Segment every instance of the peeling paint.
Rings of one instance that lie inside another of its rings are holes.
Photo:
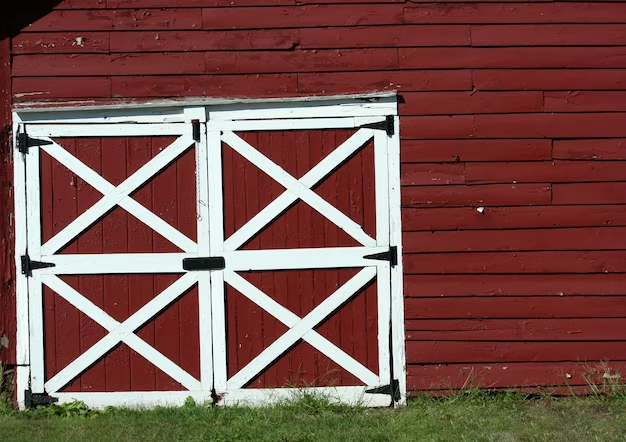
[[[2,348],[3,347],[8,349],[9,347],[9,340],[6,334],[3,334],[0,338],[0,348]]]

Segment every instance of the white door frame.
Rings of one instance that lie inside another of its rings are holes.
[[[227,272],[189,272],[154,300],[150,308],[133,314],[132,328],[151,319],[160,309],[163,300],[197,281],[201,292],[208,292],[225,278],[230,284],[243,284],[233,271],[250,269],[250,261],[259,262],[254,252],[236,251],[237,236],[220,243],[221,232],[209,229],[209,222],[217,222],[216,214],[222,202],[208,196],[210,189],[218,184],[214,175],[208,173],[208,156],[213,154],[220,131],[352,127],[379,121],[386,116],[398,116],[395,95],[377,96],[335,97],[316,99],[292,99],[182,104],[174,102],[133,106],[68,109],[23,109],[14,113],[14,135],[26,123],[29,135],[40,138],[68,136],[163,135],[194,136],[190,133],[191,121],[201,122],[201,140],[196,142],[197,173],[201,176],[209,176],[209,184],[198,186],[198,200],[209,204],[199,204],[198,240],[194,243],[146,214],[150,225],[180,247],[186,253],[161,255],[156,261],[153,253],[145,264],[153,272],[185,272],[181,267],[182,258],[209,256],[215,249],[210,243],[217,240],[228,261],[234,263]],[[43,391],[43,332],[33,326],[41,321],[41,312],[28,307],[40,304],[42,283],[48,285],[111,332],[100,346],[100,351],[115,342],[123,341],[143,354],[190,390],[177,392],[71,393],[55,393],[66,378],[59,375],[45,383],[61,403],[79,399],[94,407],[110,405],[181,405],[188,396],[200,402],[210,400],[214,375],[216,391],[223,380],[213,360],[214,344],[212,333],[221,326],[211,328],[211,320],[224,311],[220,296],[213,296],[213,301],[200,297],[200,330],[202,347],[200,380],[191,379],[160,357],[158,353],[126,328],[129,324],[120,324],[53,275],[71,270],[72,274],[90,274],[95,267],[110,273],[128,273],[133,261],[140,262],[144,257],[137,255],[100,256],[88,265],[81,264],[80,256],[52,254],[71,239],[66,235],[42,245],[33,240],[40,230],[32,221],[38,214],[38,204],[27,204],[26,182],[31,202],[39,190],[37,180],[31,180],[40,148],[31,148],[25,156],[16,151],[14,164],[17,316],[17,384],[19,405],[24,408],[25,391]],[[384,263],[363,259],[362,251],[352,251],[355,266],[360,260],[364,267],[354,284],[363,283],[372,271],[390,272],[390,330],[393,346],[390,350],[390,357],[400,396],[395,404],[404,404],[406,397],[406,381],[400,202],[400,183],[399,120],[394,117],[392,134],[372,130],[373,137],[385,137],[388,187],[389,243],[397,247],[398,264],[392,267]],[[65,166],[75,166],[74,171],[98,190],[116,195],[108,198],[130,211],[144,208],[127,195],[132,191],[122,186],[115,188],[98,175],[67,157],[67,152],[54,145],[40,147],[63,159]],[[259,390],[255,393],[231,394],[225,404],[236,402],[258,403],[288,397],[295,392],[289,389]],[[344,387],[342,392],[330,396],[342,401],[357,402],[366,397],[369,405],[389,405],[389,401],[380,399],[386,395],[363,394],[363,387]],[[21,273],[21,257],[27,250],[31,259],[54,263],[57,267],[35,270],[30,278]],[[313,185],[283,176],[301,197],[313,196],[306,190]],[[284,309],[277,318],[289,326],[301,319]],[[370,247],[381,247],[379,243],[371,242],[344,222],[344,228],[359,236],[358,240]],[[305,330],[304,335],[309,342],[325,338]],[[282,263],[294,261],[287,253]],[[258,302],[268,301],[256,294]],[[100,210],[109,205],[100,202]],[[317,314],[308,319],[320,319]]]

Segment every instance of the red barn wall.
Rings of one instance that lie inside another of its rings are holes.
[[[413,3],[396,0],[349,0],[66,0],[12,37],[12,95],[14,105],[44,100],[100,101],[197,96],[231,96],[268,97],[398,90],[402,97],[401,112],[404,248],[408,377],[409,388],[427,389],[479,385],[488,387],[570,385],[583,386],[588,369],[603,374],[602,360],[618,369],[626,359],[626,105],[626,2],[587,3],[566,1]],[[5,112],[0,102],[0,122]]]

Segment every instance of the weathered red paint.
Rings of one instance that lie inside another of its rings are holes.
[[[585,250],[621,250],[626,249],[626,227],[597,227],[593,228],[532,229],[508,231],[504,230],[443,231],[439,232],[406,232],[403,236],[404,251],[408,253],[427,252],[445,252],[488,251],[494,250],[505,251],[559,251],[572,250],[576,251]]]
[[[626,71],[619,69],[502,69],[495,70],[491,69],[482,69],[472,71],[474,85],[481,90],[548,90],[552,91],[575,90],[626,90]]]
[[[402,216],[404,231],[417,231],[424,230],[435,231],[458,230],[491,229],[534,229],[570,227],[626,226],[626,212],[623,206],[617,205],[594,205],[590,211],[588,206],[573,205],[569,206],[500,207],[485,207],[482,213],[474,207],[444,208],[420,208],[404,209]]]
[[[2,234],[0,241],[0,339],[4,342],[0,346],[0,364],[16,364],[15,344],[16,334],[16,321],[14,275],[14,256],[13,229],[11,221],[11,217],[13,202],[12,183],[11,123],[12,125],[11,107],[10,39],[0,37],[0,215],[0,230]],[[0,34],[4,31],[4,21],[0,19]]]
[[[0,48],[0,61],[13,54],[13,67],[0,63],[1,90],[14,89],[0,96],[0,126],[10,123],[9,102],[22,106],[40,102],[130,103],[170,97],[279,97],[400,90],[403,227],[409,388],[460,388],[476,375],[491,387],[564,385],[584,386],[583,369],[574,361],[614,358],[617,369],[623,365],[623,346],[626,203],[625,155],[626,125],[626,57],[623,25],[626,21],[626,4],[615,2],[488,1],[408,2],[397,0],[65,0],[41,10],[20,9],[8,40]],[[138,333],[194,376],[199,374],[195,288]],[[89,391],[176,389],[180,386],[123,345],[67,388]],[[102,329],[46,290],[47,375],[53,374],[104,335]],[[170,276],[65,277],[71,284],[119,320],[127,318],[168,284]],[[227,234],[241,225],[283,189],[226,148],[224,160],[228,178],[224,187]],[[287,328],[229,289],[229,370],[232,374],[284,332]],[[321,272],[265,272],[245,277],[299,315],[306,314],[355,270]],[[371,150],[367,149],[315,190],[371,232],[376,228],[370,199],[374,175]],[[312,247],[353,244],[350,239],[300,202],[245,247]],[[187,191],[194,166],[192,154],[135,194],[136,199],[194,238],[193,193]],[[370,288],[318,331],[375,371],[376,365],[374,291]],[[141,223],[117,209],[66,249],[73,252],[173,250]],[[248,135],[266,154],[299,178],[346,135],[299,132]],[[115,183],[149,159],[159,146],[145,140],[82,140],[80,149],[70,141],[67,149]],[[100,197],[73,176],[44,157],[43,180],[56,186],[53,209],[51,188],[44,188],[44,234],[47,238]],[[251,385],[255,387],[303,383],[349,384],[355,380],[300,343]],[[2,236],[0,310],[0,335],[5,328],[14,346],[13,254],[8,219],[0,219]],[[0,183],[6,189],[11,168],[7,160]],[[292,145],[309,146],[309,155],[296,155]],[[0,142],[5,159],[10,158],[6,136]],[[0,207],[11,209],[11,195],[4,195]]]
[[[542,273],[626,273],[626,257],[622,251],[589,251],[505,252],[482,252],[449,254],[443,253],[437,254],[423,253],[406,255],[404,259],[406,272],[417,274],[491,274]]]
[[[477,303],[476,308],[480,311],[487,305],[493,305],[496,311],[502,305],[501,297],[519,296],[528,297],[543,297],[539,299],[519,299],[530,308],[535,308],[535,303],[545,300],[551,302],[552,297],[566,295],[623,295],[623,274],[569,274],[493,275],[456,275],[452,278],[448,275],[413,275],[407,274],[404,279],[406,294],[412,297],[435,297],[439,298],[450,297],[454,298],[473,297],[480,297],[491,298],[484,304]],[[562,309],[558,308],[547,315],[561,314]],[[571,298],[562,301],[562,305],[571,305]],[[476,301],[468,299],[463,302],[466,306]],[[521,310],[520,317],[528,314],[527,310]],[[585,317],[584,308],[580,314]],[[454,302],[461,301],[455,298]],[[563,312],[567,316],[569,312]]]
[[[410,365],[408,371],[408,385],[412,388],[423,390],[441,390],[441,395],[450,390],[473,388],[485,388],[504,389],[512,387],[520,387],[525,391],[539,387],[548,387],[547,391],[557,394],[587,394],[591,392],[587,388],[589,384],[602,385],[606,382],[605,374],[612,375],[623,372],[626,366],[626,362],[616,361],[594,361],[588,360],[577,362],[525,362],[478,364],[452,364]]]

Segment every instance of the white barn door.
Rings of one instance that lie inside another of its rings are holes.
[[[16,202],[18,282],[18,347],[30,362],[18,374],[19,397],[27,405],[81,400],[92,406],[181,405],[189,396],[200,402],[266,404],[312,392],[339,401],[376,407],[404,403],[406,393],[403,316],[400,211],[399,128],[394,101],[255,104],[172,109],[125,114],[123,110],[43,114],[42,118],[16,116]]]

